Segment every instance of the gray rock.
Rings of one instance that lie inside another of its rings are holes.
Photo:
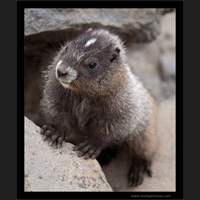
[[[162,24],[161,29],[162,34],[159,36],[155,42],[157,43],[160,49],[160,53],[158,66],[158,70],[160,74],[160,77],[162,81],[161,87],[162,91],[162,95],[165,99],[168,98],[174,94],[175,94],[176,88],[175,79],[176,81],[176,26],[175,13],[167,15],[165,15],[162,20]]]
[[[176,65],[176,55],[175,51],[176,47],[175,38],[176,34],[175,29],[175,13],[171,13],[164,16],[161,21],[161,33],[156,40],[150,43],[142,44],[134,44],[134,43],[127,48],[129,65],[130,65],[133,72],[138,76],[145,86],[149,90],[156,100],[160,102],[168,98],[169,98],[175,94]]]
[[[85,160],[81,158],[77,157],[76,153],[72,149],[73,145],[69,143],[64,144],[64,146],[60,149],[53,149],[50,145],[43,141],[42,137],[39,132],[40,128],[38,127],[31,121],[25,117],[25,191],[112,191],[112,190],[105,177],[101,169],[101,168],[96,160]]]
[[[130,39],[132,39],[136,42],[148,42],[153,40],[157,37],[160,32],[160,23],[161,15],[172,10],[158,9],[25,9],[25,35],[28,35],[41,32],[43,31],[58,30],[74,28],[81,30],[86,26],[92,27],[95,26],[100,27],[104,27],[115,30],[115,31],[125,35]]]
[[[175,19],[175,14],[171,15],[167,15],[164,17],[163,17],[161,29],[163,34],[160,35],[156,41],[160,49],[161,54],[159,58],[159,70],[161,77],[164,81],[168,81],[170,79],[175,80],[176,72],[176,45],[175,47],[176,42],[176,38]]]
[[[137,75],[144,85],[150,92],[157,101],[162,101],[163,99],[162,89],[161,86],[162,82],[157,68],[158,64],[158,59],[160,55],[160,53],[159,48],[155,42],[151,42],[153,43],[143,45],[143,44],[136,44],[129,48],[128,51],[128,61],[130,66],[133,73]]]
[[[176,63],[175,54],[171,52],[166,52],[165,54],[161,55],[160,60],[160,70],[161,76],[163,80],[175,79],[176,71]]]

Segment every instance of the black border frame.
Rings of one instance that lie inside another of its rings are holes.
[[[18,133],[17,142],[17,153],[18,157],[17,164],[17,199],[25,199],[23,198],[31,199],[36,198],[53,199],[101,199],[105,198],[114,199],[181,199],[183,198],[183,122],[183,110],[182,112],[183,104],[183,69],[182,71],[183,65],[183,2],[179,1],[113,1],[70,1],[66,2],[62,1],[18,1],[17,4],[17,63],[17,76],[18,80],[17,87],[17,112],[18,116],[17,121],[17,129]],[[176,192],[24,192],[24,97],[23,99],[24,91],[24,70],[23,66],[24,42],[24,8],[57,8],[55,7],[76,8],[176,8]]]

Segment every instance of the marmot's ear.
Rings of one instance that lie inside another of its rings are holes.
[[[109,60],[112,62],[119,56],[120,50],[118,47],[116,47],[113,54],[112,55],[111,59]]]

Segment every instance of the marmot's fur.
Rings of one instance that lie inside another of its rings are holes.
[[[89,158],[93,159],[98,157],[102,151],[110,147],[115,146],[128,145],[132,162],[128,176],[130,185],[136,186],[142,183],[145,174],[152,176],[151,166],[156,147],[155,112],[153,101],[150,95],[141,83],[131,71],[126,61],[125,50],[119,38],[115,35],[105,30],[89,30],[84,33],[72,41],[65,44],[57,54],[46,72],[43,96],[41,103],[42,112],[45,122],[42,133],[44,136],[53,142],[51,143],[60,146],[64,140],[72,143],[76,145],[75,150],[78,151],[78,155],[87,159]]]

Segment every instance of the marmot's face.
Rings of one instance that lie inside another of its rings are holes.
[[[55,72],[57,80],[66,88],[88,92],[94,93],[103,92],[112,84],[112,80],[115,73],[119,70],[121,62],[120,53],[120,48],[111,42],[102,37],[93,37],[92,38],[86,37],[80,37],[80,39],[71,42],[67,44],[58,57],[58,59],[56,62]]]

